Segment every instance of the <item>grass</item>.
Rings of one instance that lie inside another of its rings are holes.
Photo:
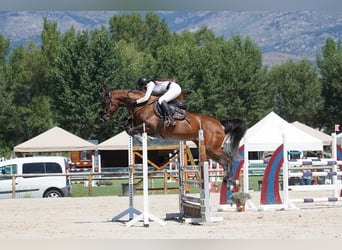
[[[99,181],[93,181],[96,183],[100,183],[103,185],[98,185],[96,184],[91,187],[91,196],[123,196],[123,189],[122,184],[127,184],[129,179],[111,179],[113,180]],[[89,196],[89,189],[88,185],[82,184],[72,184],[72,197],[84,197]],[[164,192],[164,182],[163,178],[148,179],[148,187],[151,192],[149,193],[153,193],[153,190],[159,189],[154,192],[162,193]],[[173,189],[167,192],[169,193],[178,193],[178,189],[176,190],[174,189],[179,187],[177,182],[171,182],[167,184],[167,188]],[[143,187],[142,183],[136,186],[136,194],[142,193],[142,189]],[[135,183],[140,180],[141,179],[136,179]]]
[[[101,185],[95,185],[91,187],[91,192],[89,196],[89,189],[88,185],[80,184],[72,184],[72,197],[102,196],[122,196],[123,192],[122,183],[128,183],[128,179],[114,179],[110,180],[100,181]],[[153,194],[154,193],[164,193],[164,183],[163,178],[155,178],[148,180],[149,193]],[[262,180],[262,176],[249,176],[249,188],[258,191],[259,189],[258,184],[258,180]],[[168,194],[174,193],[178,193],[178,189],[174,189],[178,187],[178,183],[174,182],[168,182],[167,185],[168,188],[173,188],[172,190],[168,190]],[[141,185],[136,186],[137,191],[136,193],[137,195],[142,194],[142,182]],[[191,187],[190,189],[190,193],[198,193],[200,188]],[[160,189],[157,192],[156,189]],[[94,183],[99,182],[98,180]]]

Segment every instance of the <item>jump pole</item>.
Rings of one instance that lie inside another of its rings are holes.
[[[328,173],[313,173],[313,176],[331,176],[332,178],[333,184],[298,186],[289,185],[288,181],[288,177],[300,175],[299,174],[289,173],[289,166],[290,164],[287,159],[286,137],[283,134],[283,144],[278,147],[273,154],[268,165],[267,166],[265,171],[261,193],[261,206],[266,209],[272,208],[293,209],[299,209],[293,204],[296,202],[301,202],[308,203],[325,201],[326,202],[333,202],[342,201],[341,197],[338,197],[337,191],[342,189],[342,185],[337,183],[337,177],[342,175],[341,171],[337,171],[337,165],[341,165],[341,161],[337,161],[337,158],[342,159],[337,156],[337,146],[334,142],[332,147],[333,157],[333,161],[328,160],[324,163],[331,166],[332,170]],[[289,198],[289,188],[294,191],[304,191],[327,190],[333,190],[334,192],[333,197],[292,199]],[[279,190],[275,188],[278,181],[279,174],[281,166],[283,170],[283,203],[279,194]],[[313,165],[319,166],[319,162]],[[305,165],[303,161],[301,165]]]
[[[129,205],[128,209],[125,210],[114,217],[112,218],[112,222],[114,222],[120,220],[120,219],[128,214],[129,216],[129,220],[131,220],[134,218],[134,214],[139,215],[142,213],[138,210],[134,208],[134,197],[133,199],[134,194],[134,190],[133,171],[134,166],[133,161],[133,137],[131,136],[129,136],[129,150],[128,155],[129,169],[128,167],[129,173]]]
[[[209,176],[208,172],[209,164],[206,158],[204,139],[203,130],[199,130],[199,155],[200,161],[198,166],[185,166],[184,157],[184,142],[180,140],[179,148],[180,146],[180,150],[179,185],[179,213],[167,213],[166,216],[167,219],[178,218],[182,218],[185,222],[190,223],[210,222],[214,222],[223,221],[223,217],[210,217],[210,204],[209,181]],[[185,180],[185,172],[190,169],[194,169],[197,168],[200,174],[201,180],[199,181],[189,181]],[[185,185],[192,185],[199,186],[200,190],[200,197],[196,197],[190,196],[186,194]]]
[[[126,223],[126,226],[130,227],[131,226],[138,222],[138,221],[143,220],[143,223],[144,227],[149,227],[149,221],[150,219],[157,222],[158,223],[163,226],[165,226],[166,222],[155,216],[149,212],[148,199],[148,161],[147,140],[147,134],[145,131],[145,124],[143,124],[144,131],[142,134],[143,159],[143,201],[144,203],[143,208],[144,208],[143,212],[138,215],[138,216]]]

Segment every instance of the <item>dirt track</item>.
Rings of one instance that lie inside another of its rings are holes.
[[[72,198],[52,199],[14,199],[0,200],[0,239],[242,239],[342,239],[342,204],[334,205],[323,205],[312,208],[307,207],[300,210],[290,211],[270,211],[250,210],[243,213],[232,211],[218,212],[219,204],[218,194],[211,194],[212,216],[223,217],[223,222],[209,223],[203,223],[199,225],[194,225],[173,220],[166,221],[166,225],[162,226],[154,221],[150,221],[149,227],[144,227],[143,222],[139,221],[131,227],[126,226],[127,216],[120,222],[111,222],[112,218],[129,207],[128,197],[117,196],[105,197]],[[149,195],[149,209],[150,213],[164,220],[167,213],[178,212],[178,195]],[[139,195],[134,198],[134,207],[143,212],[143,197]],[[258,204],[259,192],[253,192],[253,203]]]

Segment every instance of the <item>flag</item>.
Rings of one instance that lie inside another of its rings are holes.
[[[334,127],[334,131],[336,132],[340,131],[340,127],[339,129],[340,125],[341,124],[335,124]]]

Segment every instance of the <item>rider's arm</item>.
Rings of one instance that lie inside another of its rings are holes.
[[[147,87],[146,90],[145,95],[141,98],[136,100],[137,105],[138,104],[148,101],[150,97],[155,86],[155,83],[152,81],[151,81],[145,86]]]

